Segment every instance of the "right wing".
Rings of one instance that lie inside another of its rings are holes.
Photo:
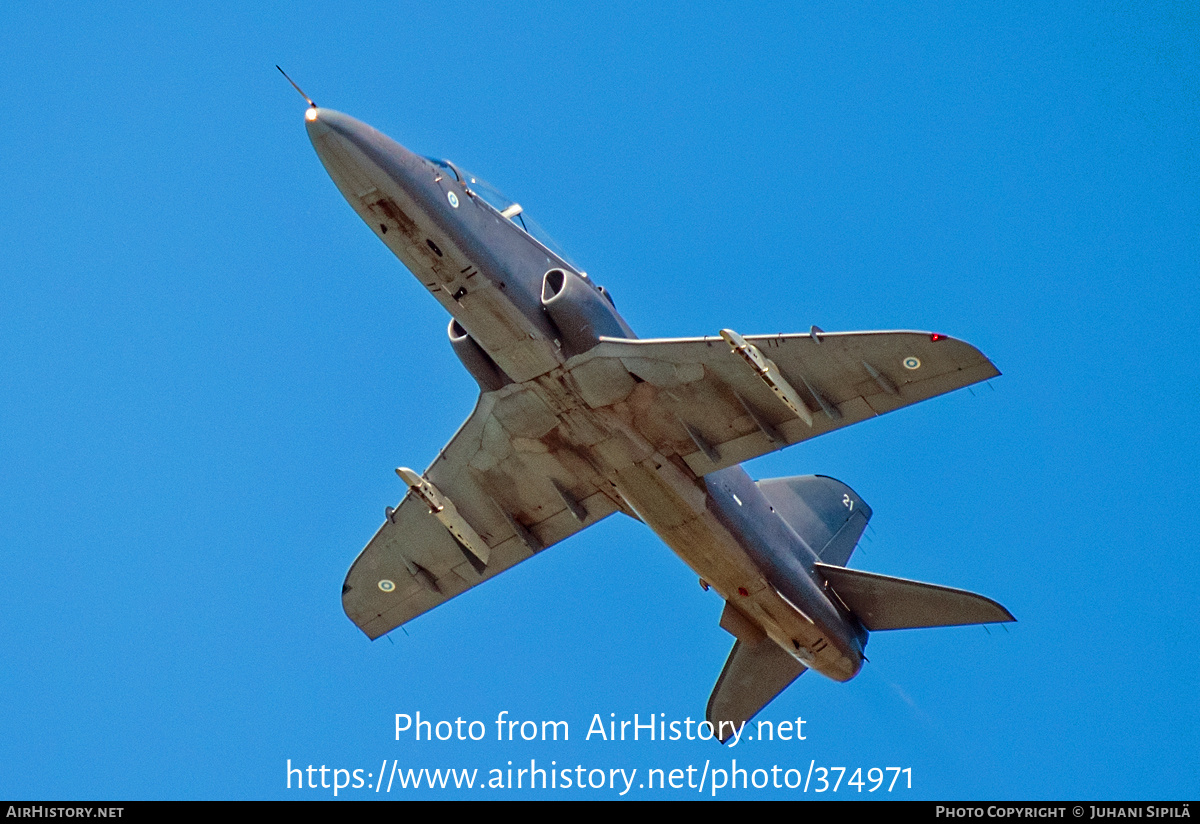
[[[536,395],[517,384],[481,396],[474,411],[424,475],[457,509],[489,547],[486,566],[465,549],[417,496],[409,492],[371,539],[350,568],[342,591],[343,606],[348,615],[372,640],[618,510],[618,504],[601,489],[606,487],[589,464],[572,450],[547,448],[538,438],[558,422]],[[510,429],[530,437],[512,436]]]
[[[999,371],[980,351],[963,341],[926,332],[894,331],[831,333],[745,336],[793,390],[802,410],[795,414],[723,337],[644,340],[603,339],[600,344],[566,364],[591,406],[610,406],[663,454],[678,454],[694,473],[701,476],[854,423],[999,375]]]

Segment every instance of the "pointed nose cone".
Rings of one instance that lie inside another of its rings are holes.
[[[315,143],[317,137],[321,136],[328,131],[328,126],[321,120],[321,115],[325,111],[315,106],[311,106],[305,112],[305,119],[307,131],[311,140]]]
[[[306,128],[310,138],[320,154],[322,150],[321,141],[331,139],[348,144],[356,149],[369,155],[380,152],[391,153],[398,151],[407,154],[407,150],[369,125],[338,111],[312,106],[305,111]]]
[[[394,185],[407,189],[421,188],[415,184],[418,179],[430,176],[422,161],[402,146],[367,124],[340,112],[315,106],[307,109],[304,116],[308,135],[322,163],[352,205],[357,198],[374,189]]]
[[[348,143],[361,151],[365,151],[372,146],[377,147],[383,143],[394,143],[385,136],[367,124],[338,111],[312,106],[305,111],[306,130],[318,153],[322,153],[322,139]]]
[[[312,106],[305,111],[305,124],[310,137],[314,142],[332,130],[344,138],[356,143],[361,143],[385,137],[380,133],[368,125],[350,116],[334,110]]]
[[[363,194],[380,187],[390,174],[404,164],[400,161],[407,151],[370,126],[340,112],[315,106],[307,109],[304,116],[307,133],[318,156],[333,180],[353,206]]]

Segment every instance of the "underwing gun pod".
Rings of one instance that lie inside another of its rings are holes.
[[[374,639],[617,511],[642,520],[726,601],[719,624],[737,639],[709,700],[707,717],[723,741],[808,668],[843,682],[860,672],[869,631],[1012,621],[1011,613],[994,601],[968,592],[849,569],[847,565],[872,512],[850,487],[829,477],[805,476],[753,481],[739,464],[757,456],[998,375],[994,366],[970,344],[939,334],[910,331],[744,335],[728,328],[708,337],[641,340],[621,317],[610,295],[570,261],[520,208],[474,175],[447,161],[419,157],[364,123],[310,103],[304,121],[319,158],[352,208],[451,316],[447,335],[456,354],[481,389],[475,409],[425,473],[397,469],[408,490],[351,566],[342,590],[345,613]]]

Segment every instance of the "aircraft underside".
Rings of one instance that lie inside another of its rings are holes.
[[[617,511],[639,518],[727,603],[719,624],[737,639],[709,701],[708,715],[723,740],[809,667],[842,682],[859,672],[868,631],[1015,620],[1002,605],[973,593],[854,570],[845,567],[872,512],[853,490],[836,480],[811,476],[753,482],[739,465],[757,456],[1000,374],[976,348],[944,335],[907,331],[742,336],[729,328],[707,337],[639,340],[617,312],[610,295],[527,230],[518,204],[486,199],[490,187],[449,163],[418,157],[363,123],[312,104],[306,115],[310,137],[329,173],[353,208],[453,317],[449,343],[482,390],[474,412],[424,473],[398,468],[409,490],[354,562],[342,589],[346,614],[373,639]]]

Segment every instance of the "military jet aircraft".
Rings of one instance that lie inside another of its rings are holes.
[[[618,511],[643,522],[727,602],[719,624],[736,638],[707,706],[707,717],[722,742],[809,668],[842,682],[860,672],[869,631],[1012,621],[1014,616],[993,600],[969,592],[851,569],[846,566],[873,511],[849,486],[826,476],[802,476],[753,481],[739,463],[783,447],[996,376],[999,372],[974,346],[943,335],[912,331],[826,332],[758,336],[722,329],[718,336],[639,340],[615,308],[611,295],[571,262],[512,201],[455,164],[416,155],[365,123],[309,102],[304,122],[320,161],[352,208],[450,314],[449,343],[482,392],[473,412],[424,473],[397,468],[408,489],[348,571],[342,592],[345,613],[372,640]]]

